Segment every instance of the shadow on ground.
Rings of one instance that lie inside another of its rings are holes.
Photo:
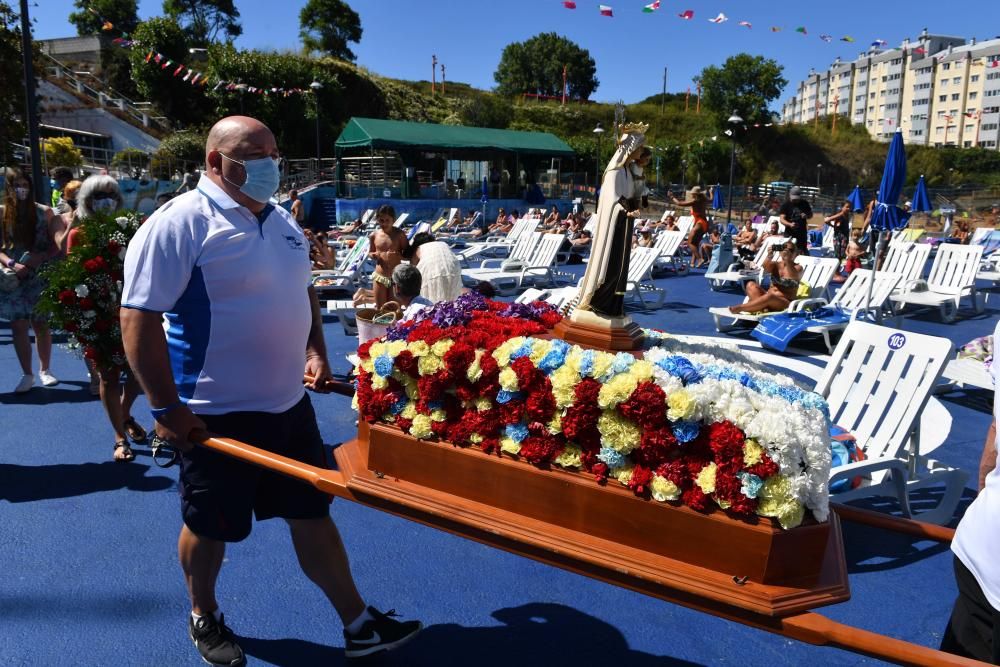
[[[134,463],[118,463],[110,460],[102,463],[60,464],[29,466],[10,464],[0,464],[0,501],[5,500],[12,503],[19,503],[60,498],[66,498],[123,489],[138,491],[163,491],[176,485],[171,478],[156,476],[147,476],[151,466]]]
[[[513,664],[534,665],[569,665],[626,664],[632,667],[661,667],[690,666],[699,664],[670,657],[662,657],[631,650],[619,630],[601,620],[572,608],[560,604],[533,603],[518,607],[501,609],[491,614],[502,626],[472,628],[454,624],[435,625],[427,628],[410,643],[391,653],[349,662],[353,665],[463,666],[474,664],[478,667],[508,667]],[[248,655],[280,667],[347,664],[342,649],[294,639],[263,639],[241,638],[240,643]]]

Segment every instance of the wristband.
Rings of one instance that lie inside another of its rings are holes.
[[[162,417],[176,409],[185,405],[182,401],[178,401],[163,408],[152,408],[150,411],[154,419],[158,421]]]
[[[5,265],[6,265],[7,268],[12,269],[16,266],[17,262],[13,258],[9,258]]]

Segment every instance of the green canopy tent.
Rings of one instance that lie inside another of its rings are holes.
[[[574,158],[574,152],[566,143],[551,133],[518,131],[353,117],[347,124],[335,143],[338,159],[349,153],[368,155],[374,160],[376,151],[396,151],[412,164],[414,157],[427,152],[447,155],[448,159],[483,160],[513,158],[517,164],[524,158]]]

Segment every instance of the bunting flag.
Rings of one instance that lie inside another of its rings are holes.
[[[652,13],[660,9],[660,4],[661,4],[660,0],[655,0],[652,3],[645,5],[642,11],[645,13]]]
[[[609,17],[613,17],[613,7],[605,5],[601,4],[603,5],[599,5],[599,12],[601,16]]]
[[[179,75],[182,71],[186,69],[184,65],[180,64],[175,70],[173,74],[175,77]]]
[[[871,46],[878,48],[884,47],[888,45],[888,41],[880,39],[876,39],[876,40],[872,42]]]
[[[808,35],[806,26],[800,26],[795,29],[795,32],[800,33],[804,35]]]
[[[707,20],[715,24],[720,24],[729,20],[725,15],[725,14],[720,12],[717,17]]]
[[[846,35],[842,37],[841,36],[840,41],[850,43],[856,42],[854,38],[848,35]]]
[[[752,24],[748,21],[740,21],[737,25],[750,29],[752,28]]]
[[[681,18],[685,20],[691,20],[694,16],[694,12],[689,9],[677,15]]]
[[[172,60],[168,59],[166,59],[161,66],[161,69],[166,69],[172,65],[174,64]]]
[[[819,38],[823,41],[827,43],[831,43],[833,41],[833,37],[830,35],[819,35],[821,36]]]
[[[151,50],[146,56],[145,59],[144,59],[146,63],[149,63],[154,54]]]
[[[781,27],[773,26],[770,29],[771,32],[774,33],[780,32],[782,29]]]
[[[104,21],[102,27],[102,31],[106,31],[105,32],[109,31],[114,30],[114,26],[111,22],[107,21]]]
[[[926,49],[922,47],[916,47],[913,51],[914,54],[919,55],[925,55],[926,53]]]
[[[176,66],[173,72],[173,77],[178,77],[183,73],[181,80],[195,87],[206,87],[210,85],[210,77],[202,72],[198,72],[181,63],[177,63],[155,51],[150,51],[144,59],[147,64],[151,62],[162,70]],[[278,95],[285,97],[301,94],[313,94],[312,90],[308,88],[265,87],[227,81],[213,78],[214,82],[212,92],[225,91],[239,91],[263,96]]]
[[[575,2],[571,0],[564,0],[562,3],[563,7],[567,9],[576,9],[577,7],[576,2]]]
[[[991,68],[995,68],[1000,67],[1000,60],[993,60],[989,62],[988,67]]]

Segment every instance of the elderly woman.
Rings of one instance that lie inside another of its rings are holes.
[[[14,393],[25,393],[34,386],[35,378],[33,373],[29,327],[34,330],[36,347],[39,359],[39,378],[44,386],[53,386],[59,382],[49,371],[51,356],[51,336],[47,322],[36,315],[35,308],[46,283],[38,273],[39,269],[57,253],[52,238],[58,219],[50,207],[35,203],[32,183],[26,176],[15,170],[7,169],[4,173],[3,203],[0,210],[0,260],[10,277],[12,289],[0,292],[0,318],[10,321],[15,352],[22,369],[22,376],[14,389]]]
[[[100,398],[115,435],[113,459],[118,462],[134,461],[135,456],[128,441],[143,442],[147,439],[147,433],[130,414],[131,408],[140,391],[138,383],[127,365],[108,365],[91,369],[92,373],[96,371],[100,379]],[[109,214],[123,208],[123,200],[116,180],[108,176],[92,176],[85,180],[79,192],[75,223],[68,235],[68,251],[72,254],[74,246],[87,242],[80,233],[82,228],[86,226],[87,220],[98,214]]]
[[[455,300],[461,294],[462,288],[461,268],[458,259],[450,247],[443,242],[437,241],[433,235],[425,231],[416,235],[410,244],[408,252],[404,254],[404,258],[409,259],[412,265],[418,266],[422,277],[422,285],[419,293],[433,303]]]

